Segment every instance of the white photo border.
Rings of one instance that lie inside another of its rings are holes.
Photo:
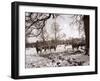
[[[95,10],[83,9],[66,8],[60,8],[48,7],[36,6],[32,6],[20,5],[19,8],[19,74],[20,76],[31,75],[36,75],[51,74],[67,73],[83,72],[95,71]],[[91,39],[90,44],[90,65],[88,66],[80,66],[64,67],[53,67],[41,68],[37,68],[25,69],[25,12],[32,12],[47,13],[52,13],[67,14],[78,14],[89,15],[90,17],[90,41]]]

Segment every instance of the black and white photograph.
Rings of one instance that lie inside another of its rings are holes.
[[[87,66],[90,64],[89,55],[90,57],[89,50],[89,15],[77,14],[65,14],[47,13],[43,13],[25,12],[25,68],[33,68],[50,67],[61,67],[78,66]]]
[[[12,64],[12,68],[11,75],[12,73],[12,78],[16,79],[25,78],[37,78],[46,77],[65,76],[79,75],[92,74],[97,74],[97,7],[91,6],[71,5],[51,4],[41,3],[21,2],[13,2],[12,5],[12,58]]]

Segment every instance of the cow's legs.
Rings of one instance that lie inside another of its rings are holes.
[[[74,47],[72,45],[72,49],[74,52]]]

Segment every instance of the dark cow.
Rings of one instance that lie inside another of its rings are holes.
[[[56,47],[58,46],[54,45],[51,45],[50,48],[50,52],[52,48],[53,49],[56,51]]]
[[[56,52],[56,45],[44,45],[46,46],[42,46],[42,50],[43,48],[45,52],[48,48],[51,52],[51,49],[54,49]]]
[[[76,43],[72,43],[72,47],[73,51],[75,47],[78,51],[79,46],[80,45]]]
[[[42,52],[42,48],[40,46],[38,41],[37,41],[34,47],[35,47],[38,54],[39,51]]]
[[[83,48],[84,47],[86,46],[86,43],[84,42],[82,42],[78,45],[81,47],[82,50]]]
[[[48,48],[51,52],[51,49],[54,49],[56,52],[56,47],[58,46],[54,45],[47,45],[49,44],[44,45],[40,45],[38,41],[37,41],[35,45],[33,46],[36,48],[37,54],[39,51],[42,52],[43,48],[45,52]]]
[[[86,46],[85,45],[85,43],[83,42],[80,42],[76,43],[72,43],[72,48],[74,51],[75,47],[78,51],[79,47],[81,47],[82,50],[83,48],[82,47]]]
[[[42,48],[40,47],[36,47],[37,54],[40,50],[40,54],[42,52]]]

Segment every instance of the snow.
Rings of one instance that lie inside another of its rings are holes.
[[[37,55],[36,50],[35,48],[26,48],[26,55]]]
[[[64,45],[59,45],[58,47],[57,45],[57,49],[55,52],[52,48],[51,52],[50,50],[45,51],[47,52],[43,51],[42,52],[42,53],[37,54],[36,49],[34,48],[26,48],[26,52],[25,67],[28,68],[33,68],[48,67],[56,67],[71,66],[84,66],[89,65],[89,57],[88,55],[84,55],[84,54],[83,50],[82,52],[73,52],[71,48],[71,46],[67,46],[65,49]]]
[[[46,50],[46,51],[45,53],[43,49],[42,52],[44,54],[45,54],[53,52],[53,53],[66,51],[67,50],[72,50],[71,47],[72,49],[71,45],[69,45],[65,47],[65,45],[57,45],[56,51],[53,50],[55,49],[51,49],[51,52],[50,50]],[[36,49],[34,47],[32,48],[26,48],[26,55],[37,55]]]

